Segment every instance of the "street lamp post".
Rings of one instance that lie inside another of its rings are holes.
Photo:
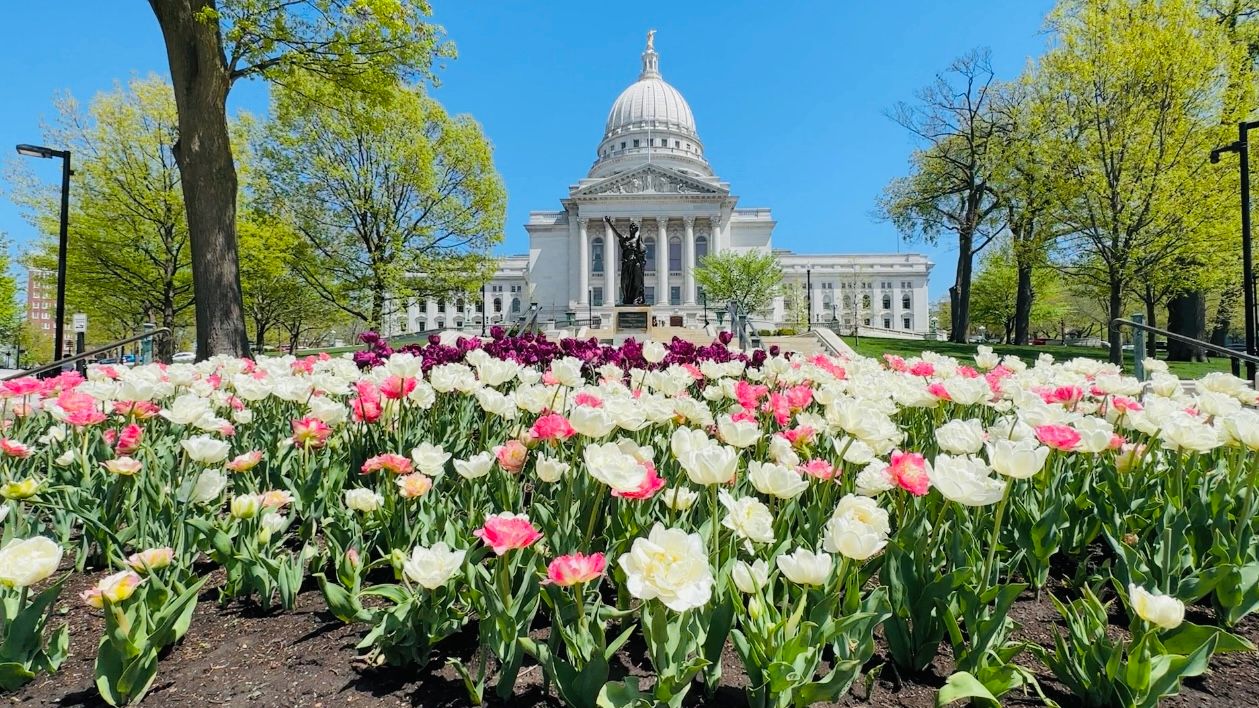
[[[701,304],[703,308],[703,323],[706,328],[709,324],[709,321],[707,312],[706,293],[701,290],[700,295]]]
[[[1241,211],[1243,273],[1245,344],[1246,352],[1252,356],[1256,354],[1256,308],[1255,285],[1252,257],[1252,241],[1250,211],[1250,194],[1248,152],[1248,131],[1259,126],[1259,121],[1251,121],[1238,123],[1238,140],[1228,145],[1212,150],[1210,154],[1210,161],[1214,164],[1218,163],[1220,154],[1224,152],[1235,152],[1239,155]],[[1256,368],[1253,362],[1246,362],[1247,378],[1253,382],[1256,376]]]
[[[19,143],[16,147],[18,154],[29,157],[50,158],[62,158],[62,177],[60,211],[56,313],[54,351],[54,359],[64,358],[64,345],[65,295],[68,231],[69,191],[71,171],[71,154],[69,150],[58,150],[46,147]]]
[[[588,288],[588,318],[587,327],[593,327],[593,288]]]

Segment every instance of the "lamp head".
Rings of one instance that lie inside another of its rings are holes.
[[[20,144],[15,147],[19,154],[24,156],[46,158],[68,158],[71,153],[67,150],[60,150],[42,146],[26,144]]]
[[[1213,149],[1210,153],[1210,164],[1218,164],[1220,160],[1220,149]]]

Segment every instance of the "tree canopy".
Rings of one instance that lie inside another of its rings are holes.
[[[476,290],[493,272],[492,246],[502,240],[506,201],[505,189],[493,163],[492,150],[479,125],[468,116],[451,116],[420,88],[398,86],[386,97],[370,101],[312,78],[275,91],[274,119],[259,150],[269,199],[277,212],[287,214],[301,238],[302,251],[295,265],[308,284],[330,304],[376,328],[410,299],[445,298]]]
[[[737,251],[729,250],[705,256],[694,271],[695,282],[703,290],[710,307],[719,307],[726,302],[735,302],[742,313],[762,313],[768,310],[782,289],[782,268],[773,254],[754,251]]]

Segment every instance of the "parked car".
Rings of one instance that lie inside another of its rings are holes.
[[[196,357],[195,352],[190,352],[186,351],[175,353],[172,357],[172,362],[177,363],[190,363],[194,362]]]

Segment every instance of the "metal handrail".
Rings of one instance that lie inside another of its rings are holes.
[[[1121,326],[1128,326],[1162,336],[1210,351],[1236,360],[1259,364],[1259,356],[1241,352],[1208,342],[1172,332],[1156,327],[1124,318],[1115,318],[1112,322],[1112,329]]]
[[[1147,332],[1203,349],[1230,359],[1231,371],[1234,376],[1240,376],[1240,362],[1248,363],[1248,377],[1255,371],[1259,362],[1259,356],[1241,352],[1149,325],[1137,320],[1122,318],[1114,318],[1110,325],[1113,330],[1123,326],[1129,326],[1137,330],[1138,335],[1134,343],[1134,373],[1139,380],[1145,380],[1143,359],[1144,351],[1144,341],[1141,334]]]
[[[161,327],[110,343],[110,344],[64,358],[46,365],[4,376],[0,381],[4,381],[36,375],[48,371],[57,370],[63,368],[65,364],[74,362],[107,352],[118,347],[162,334],[169,334],[173,330],[165,327]]]

